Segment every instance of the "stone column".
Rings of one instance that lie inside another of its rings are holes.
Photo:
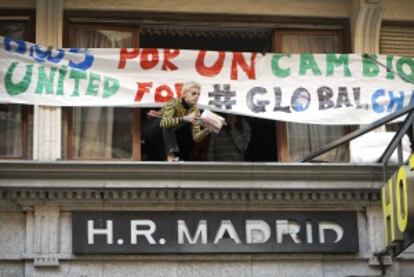
[[[33,147],[33,159],[41,161],[53,161],[61,158],[61,132],[62,124],[61,107],[34,106]],[[62,47],[63,14],[64,0],[36,0],[36,43],[45,46]]]

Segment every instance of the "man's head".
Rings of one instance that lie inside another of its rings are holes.
[[[183,98],[186,103],[190,105],[196,105],[198,101],[200,94],[201,89],[201,85],[197,82],[193,81],[191,81],[184,84],[182,90],[183,94]]]

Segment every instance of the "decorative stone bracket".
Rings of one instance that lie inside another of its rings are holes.
[[[60,208],[57,206],[35,206],[33,212],[27,212],[26,217],[26,258],[34,258],[34,267],[49,266],[59,266],[59,239],[60,217]]]
[[[48,266],[46,267],[55,266],[59,266],[59,261],[57,257],[49,256],[44,256],[40,257],[35,257],[34,260],[34,264],[32,264],[36,267],[41,267]]]

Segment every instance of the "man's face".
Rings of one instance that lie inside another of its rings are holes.
[[[192,105],[198,104],[197,103],[199,99],[200,93],[200,89],[193,87],[194,88],[190,88],[184,95],[184,100],[187,104]]]

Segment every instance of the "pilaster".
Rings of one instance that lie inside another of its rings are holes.
[[[368,239],[369,245],[369,250],[372,255],[369,263],[372,266],[380,266],[379,258],[374,256],[375,254],[380,252],[385,249],[384,234],[384,226],[382,212],[382,206],[371,206],[366,208],[367,228]],[[390,256],[384,256],[380,258],[384,266],[392,266],[392,260]]]
[[[28,211],[26,218],[26,250],[25,257],[28,259],[33,259],[34,261],[33,265],[36,267],[41,266],[59,266],[60,240],[59,241],[60,222],[60,208],[57,206],[34,206],[34,211]]]
[[[372,54],[379,53],[379,46],[381,23],[384,9],[381,6],[381,0],[354,0],[352,7],[352,19],[351,23],[353,52],[356,53],[367,53]]]
[[[379,54],[379,48],[381,24],[384,11],[381,5],[381,0],[353,0],[352,5],[351,30],[352,44],[353,53],[357,53],[362,54],[366,53],[371,54]],[[386,130],[385,126],[381,126],[372,132],[385,132]]]
[[[61,133],[62,123],[61,108],[57,107],[35,106],[34,112],[33,159],[43,161],[53,161],[61,158]],[[45,46],[62,47],[63,13],[64,0],[36,0],[36,43]]]

